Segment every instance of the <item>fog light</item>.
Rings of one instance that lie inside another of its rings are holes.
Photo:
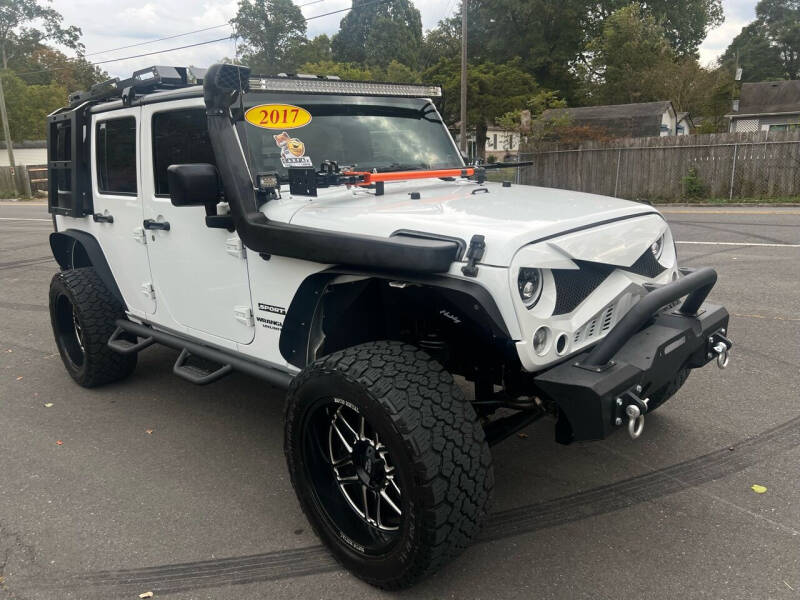
[[[257,179],[258,187],[260,191],[265,192],[279,187],[279,181],[277,172],[271,172],[267,173],[258,174]]]
[[[550,333],[548,327],[543,326],[536,330],[533,336],[533,347],[536,354],[541,356],[547,352],[550,338]]]

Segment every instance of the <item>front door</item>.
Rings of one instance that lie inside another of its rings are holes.
[[[165,326],[176,327],[194,335],[203,334],[211,341],[228,345],[233,343],[246,344],[253,340],[255,332],[245,252],[236,234],[224,229],[210,228],[205,225],[205,208],[201,206],[175,207],[170,200],[166,168],[173,164],[215,163],[208,134],[205,108],[194,98],[179,103],[146,105],[142,109],[143,142],[141,155],[144,202],[144,225],[147,231],[148,252],[158,305],[155,321]]]
[[[101,244],[110,268],[131,313],[143,317],[154,313],[156,309],[142,221],[143,216],[141,174],[141,164],[139,160],[141,108],[129,108],[95,115],[91,132],[93,205],[97,219],[93,225],[92,232]]]

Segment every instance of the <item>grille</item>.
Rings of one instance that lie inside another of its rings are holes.
[[[649,248],[637,260],[634,264],[629,267],[621,268],[623,270],[647,277],[652,278],[657,276],[662,273],[665,269],[657,260]]]
[[[606,265],[600,265],[578,261],[574,261],[581,267],[577,270],[553,269],[553,274],[556,290],[556,303],[553,315],[560,315],[570,313],[607,278],[614,268]]]
[[[605,335],[611,328],[615,321],[616,305],[612,303],[599,313],[575,332],[573,339],[573,344],[577,344],[589,341],[596,337]]]

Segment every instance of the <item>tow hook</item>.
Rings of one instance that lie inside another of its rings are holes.
[[[723,369],[727,367],[729,363],[732,344],[731,340],[725,337],[726,330],[722,329],[708,338],[709,350],[707,357],[709,360],[713,359],[715,354],[718,368]]]
[[[634,389],[627,391],[616,399],[616,404],[619,411],[624,405],[624,413],[628,418],[628,432],[631,438],[635,440],[642,434],[644,427],[644,416],[648,409],[649,398],[642,399],[637,395],[642,392],[642,387],[637,385]],[[617,416],[616,421],[617,426],[622,425],[623,421],[622,416]]]

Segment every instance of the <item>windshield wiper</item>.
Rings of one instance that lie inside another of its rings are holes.
[[[392,172],[414,170],[428,169],[430,167],[422,163],[415,164],[405,163],[407,164],[393,163],[387,166],[377,167],[363,168],[363,170],[368,171],[377,170],[377,172]],[[358,170],[362,170],[361,166]]]

